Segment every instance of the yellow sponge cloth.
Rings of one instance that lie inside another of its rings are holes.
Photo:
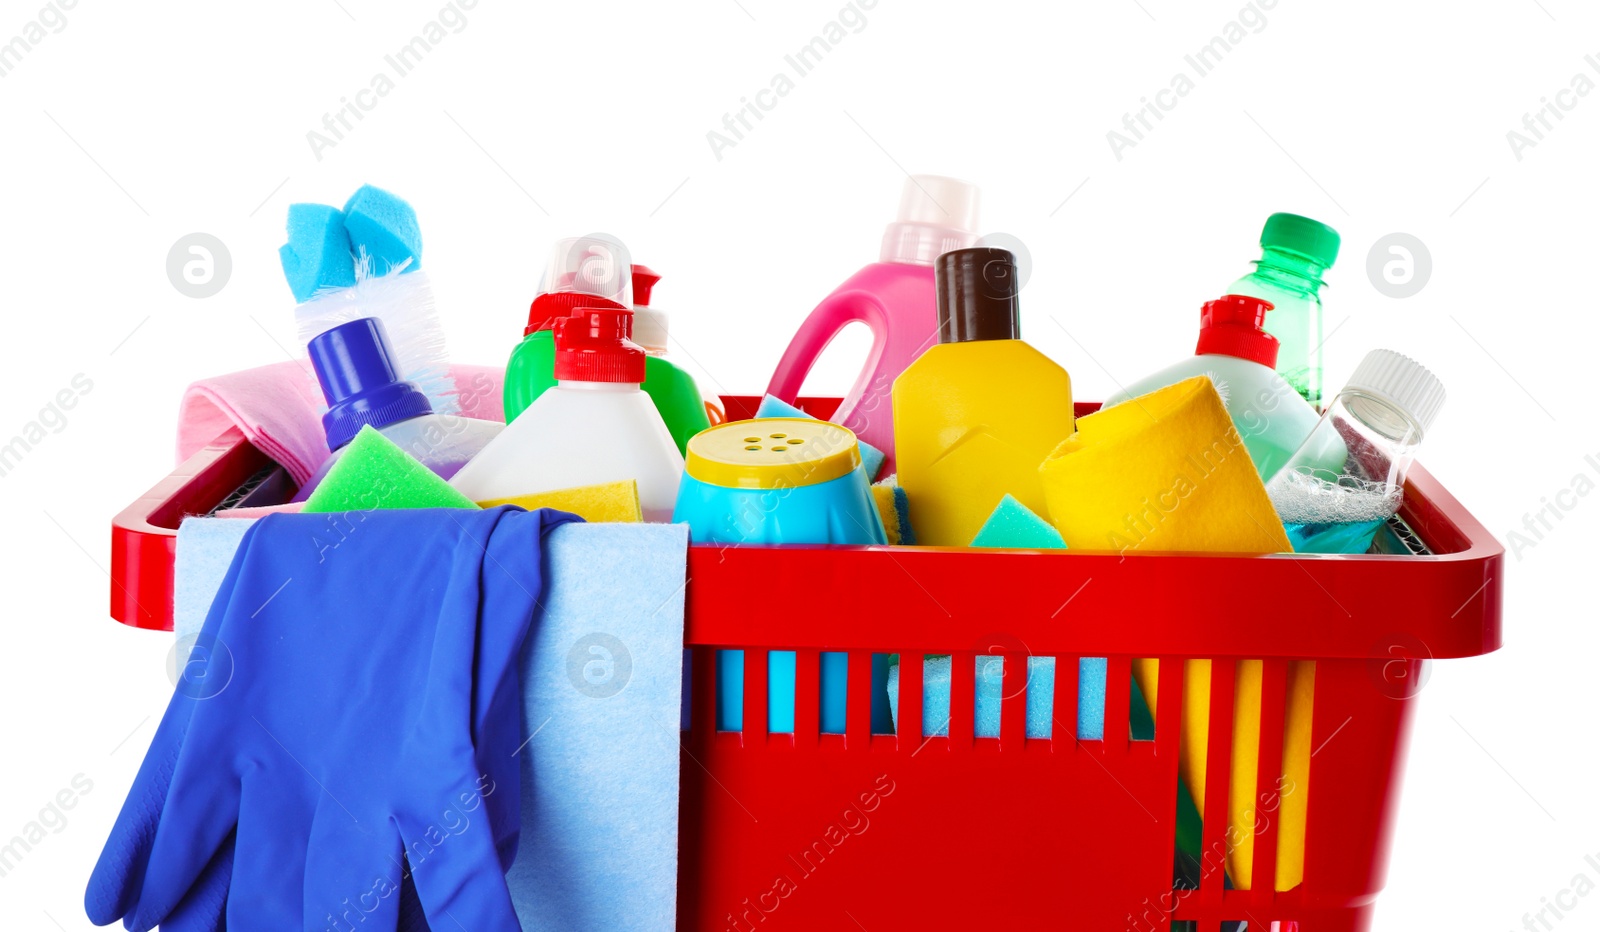
[[[550,508],[575,514],[592,523],[638,523],[643,520],[636,480],[621,481],[538,493],[509,498],[484,501],[478,503],[483,509],[506,504],[518,505],[528,510]]]
[[[1262,553],[1293,550],[1240,436],[1208,377],[1196,377],[1079,418],[1075,434],[1058,446],[1041,467],[1051,520],[1071,549]],[[1187,663],[1179,772],[1194,794],[1197,807],[1204,815],[1211,661],[1195,660]],[[1237,889],[1249,889],[1258,879],[1251,876],[1255,817],[1253,780],[1240,779],[1230,788],[1228,874]],[[1235,744],[1231,758],[1234,772],[1254,775],[1259,745],[1260,661],[1245,661],[1237,681]],[[1278,890],[1298,882],[1303,865],[1303,817],[1286,811],[1280,837]],[[1154,707],[1158,693],[1156,660],[1137,660],[1134,676]],[[1297,707],[1290,710],[1291,732],[1305,714]],[[1304,778],[1296,802],[1304,805]],[[1286,758],[1293,773],[1294,748]]]
[[[1207,551],[1256,553],[1285,552],[1293,550],[1242,440],[1209,378],[1202,375],[1080,418],[1075,433],[1056,448],[1041,466],[1050,518],[1071,550]]]

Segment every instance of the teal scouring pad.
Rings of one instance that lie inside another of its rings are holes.
[[[1049,549],[1066,549],[1066,544],[1058,531],[1008,493],[1002,499],[973,540],[970,546],[985,548]]]
[[[357,253],[371,260],[371,275],[381,276],[406,263],[405,272],[420,269],[422,241],[415,211],[406,201],[388,192],[370,185],[364,185],[354,193],[344,206],[344,227]]]
[[[764,396],[755,414],[756,419],[782,417],[805,418],[816,419],[798,408],[788,404],[769,394]],[[875,480],[885,461],[885,454],[874,446],[858,438],[858,444],[863,467],[867,475],[869,482]]]
[[[322,288],[343,288],[355,286],[355,278],[351,242],[346,231],[344,214],[335,207],[317,204],[294,204],[289,207],[287,227],[288,241],[279,251],[283,272],[297,302],[304,303]]]
[[[337,461],[306,501],[302,513],[318,513],[417,508],[456,508],[477,510],[478,506],[370,425],[363,427],[341,452]]]

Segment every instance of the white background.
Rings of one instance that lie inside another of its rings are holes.
[[[716,158],[705,136],[839,13],[839,0],[709,0],[688,4],[529,4],[484,0],[338,144],[315,156],[306,136],[440,11],[437,1],[309,0],[250,7],[185,1],[153,6],[83,0],[0,81],[0,264],[5,280],[0,439],[20,431],[80,372],[94,385],[54,432],[0,480],[4,517],[4,711],[0,713],[0,840],[15,834],[80,773],[93,782],[65,822],[0,880],[0,928],[83,929],[81,890],[170,692],[167,636],[123,628],[106,617],[109,519],[170,469],[177,400],[191,379],[284,359],[294,307],[275,258],[289,202],[340,202],[363,181],[391,189],[416,205],[427,240],[425,256],[457,359],[500,363],[518,337],[546,247],[557,236],[609,230],[664,276],[656,302],[672,312],[676,355],[710,391],[759,392],[801,315],[875,253],[907,170],[958,175],[983,185],[983,228],[1020,237],[1035,263],[1024,297],[1024,335],[1071,370],[1079,398],[1090,399],[1192,351],[1196,308],[1249,268],[1262,218],[1278,209],[1324,218],[1345,236],[1328,291],[1327,379],[1335,389],[1367,349],[1387,345],[1425,361],[1452,393],[1422,460],[1502,540],[1600,459],[1591,401],[1597,338],[1593,284],[1600,92],[1582,98],[1519,160],[1506,135],[1581,72],[1600,82],[1584,55],[1600,51],[1600,15],[1575,0],[1517,0],[1488,4],[1281,1],[1138,145],[1115,156],[1105,137],[1242,10],[1237,0],[1111,0],[1093,5],[884,1],[739,143]],[[1483,659],[1437,663],[1422,699],[1380,929],[1512,929],[1584,874],[1600,882],[1600,801],[1596,801],[1594,572],[1600,496],[1580,497],[1543,539],[1506,556],[1505,650]],[[232,277],[214,298],[181,296],[165,274],[168,248],[195,230],[221,237],[232,254]],[[1396,230],[1420,237],[1432,255],[1432,277],[1413,298],[1384,298],[1367,277],[1368,248]],[[40,2],[0,2],[0,43],[22,33]],[[1600,895],[1590,895],[1551,928],[1600,929]],[[842,358],[813,377],[812,388],[843,391],[851,362]]]

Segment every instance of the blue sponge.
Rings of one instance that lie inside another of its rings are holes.
[[[420,230],[414,209],[403,199],[370,185],[364,185],[354,193],[344,206],[344,226],[358,255],[363,254],[371,259],[373,276],[381,276],[409,260],[405,271],[410,272],[420,268],[422,245]]]
[[[764,396],[755,414],[756,419],[767,418],[784,417],[817,419],[799,409],[769,394]],[[884,453],[872,445],[857,438],[863,466],[869,481],[874,481],[886,458]]]
[[[284,274],[297,302],[304,303],[322,288],[344,288],[354,286],[355,280],[350,237],[346,231],[344,214],[332,206],[316,204],[293,204],[289,207],[287,228],[288,241],[279,251]]]
[[[1075,736],[1081,740],[1103,740],[1104,731],[1107,662],[1105,658],[1080,658],[1078,709]],[[1027,667],[1025,736],[1029,738],[1052,738],[1052,702],[1055,685],[1056,657],[1028,657]],[[984,654],[975,658],[975,685],[974,736],[999,737],[1003,686],[1003,658]],[[951,656],[927,656],[923,668],[923,736],[947,736],[951,705],[950,690]],[[892,711],[898,724],[900,665],[890,668],[887,687]]]
[[[974,538],[970,546],[984,548],[1055,549],[1067,549],[1067,545],[1058,531],[1011,495],[1006,494]]]

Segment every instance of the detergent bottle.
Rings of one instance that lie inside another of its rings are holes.
[[[698,386],[690,374],[666,358],[669,330],[667,313],[650,305],[652,291],[661,276],[644,265],[631,265],[634,319],[632,339],[646,351],[646,376],[642,388],[655,404],[681,453],[685,452],[690,438],[711,426],[710,418]]]
[[[369,424],[443,479],[448,479],[504,429],[498,422],[435,413],[428,398],[415,383],[399,378],[384,323],[378,317],[359,318],[324,331],[309,340],[308,351],[329,410],[321,417],[331,454],[298,491],[291,501],[304,502],[321,482],[362,427]]]
[[[554,330],[556,386],[542,394],[492,442],[453,477],[452,486],[476,502],[502,500],[544,492],[619,481],[636,480],[645,521],[670,522],[685,462],[654,405],[639,387],[645,377],[645,351],[629,339],[633,313],[622,308],[585,309],[557,321]]]
[[[1321,344],[1324,339],[1320,290],[1324,284],[1322,277],[1337,258],[1341,238],[1334,229],[1311,218],[1283,212],[1271,214],[1264,224],[1259,242],[1264,252],[1254,271],[1231,284],[1226,293],[1256,297],[1270,302],[1275,309],[1268,317],[1264,329],[1280,341],[1277,370],[1313,407],[1320,407],[1323,393]]]
[[[894,433],[900,460],[899,484],[904,488],[919,545],[968,546],[1006,493],[1037,514],[1049,513],[1039,468],[1055,447],[1072,434],[1074,423],[1070,378],[1064,369],[1021,340],[1015,259],[1009,251],[991,247],[976,247],[944,253],[936,262],[939,342],[909,366],[894,384]]]
[[[853,321],[867,325],[874,340],[861,373],[831,419],[886,454],[885,475],[895,472],[893,382],[903,370],[938,340],[933,263],[940,254],[972,245],[977,239],[978,189],[967,182],[931,175],[917,175],[906,179],[897,218],[884,232],[879,262],[866,266],[824,299],[804,321],[779,362],[766,393],[793,405],[809,370],[840,331]]]
[[[559,240],[552,248],[537,293],[531,305],[523,339],[513,351],[508,362],[503,390],[504,414],[508,424],[520,415],[532,402],[555,383],[553,329],[557,321],[571,316],[581,308],[604,308],[627,309],[632,301],[632,278],[628,250],[619,240],[606,234],[599,233]]]
[[[1273,306],[1262,299],[1238,295],[1228,295],[1203,305],[1196,355],[1134,382],[1105,399],[1106,408],[1200,375],[1209,376],[1241,437],[1259,475],[1265,483],[1284,465],[1317,424],[1318,414],[1275,369],[1280,341],[1263,329],[1263,321],[1270,319]]]
[[[528,330],[508,363],[504,392],[505,414],[508,424],[541,394],[555,385],[553,328],[555,319],[570,315],[575,307],[622,307],[631,297],[634,316],[634,339],[647,353],[644,390],[656,405],[682,454],[690,437],[712,425],[695,379],[666,358],[668,335],[668,314],[650,306],[650,294],[661,276],[645,266],[629,264],[628,287],[620,287],[614,273],[619,263],[627,264],[628,253],[621,243],[601,233],[558,242],[529,316]],[[545,290],[551,281],[557,282],[555,291]]]

